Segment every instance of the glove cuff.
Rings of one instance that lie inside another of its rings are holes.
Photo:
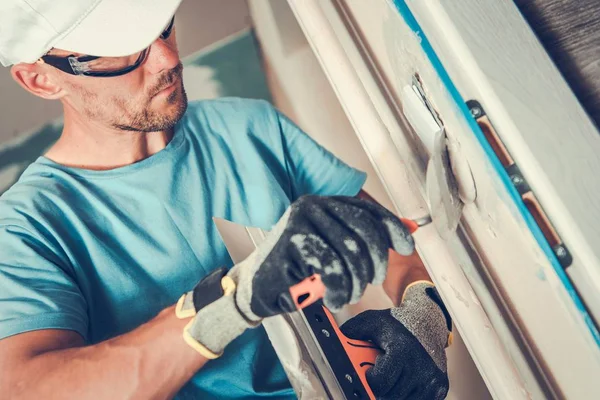
[[[405,291],[401,305],[391,311],[392,315],[405,326],[422,345],[432,358],[440,370],[446,372],[446,358],[443,350],[452,342],[452,325],[450,317],[433,284],[428,281],[420,281],[410,285]]]
[[[240,335],[247,329],[258,326],[261,321],[253,322],[249,321],[242,315],[235,302],[236,283],[232,277],[224,275],[227,271],[223,269],[215,271],[204,279],[191,291],[183,295],[178,302],[176,308],[176,314],[178,318],[188,318],[194,316],[184,329],[183,338],[188,344],[206,358],[213,359],[220,357],[228,344]]]
[[[417,287],[417,284],[422,290],[424,289],[429,298],[436,303],[444,315],[446,322],[446,326],[449,333],[447,347],[451,345],[453,341],[452,320],[450,315],[445,305],[441,299],[437,290],[434,283],[428,280],[419,280],[411,283],[406,287],[401,300],[401,303],[404,302],[406,296],[409,291],[412,287]]]

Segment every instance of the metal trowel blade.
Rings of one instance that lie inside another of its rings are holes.
[[[427,167],[426,178],[426,188],[430,211],[434,226],[442,238],[446,239],[456,230],[462,214],[463,204],[459,196],[458,186],[455,178],[453,174],[447,149],[447,139],[445,130],[441,129],[436,135],[434,142],[434,147]]]

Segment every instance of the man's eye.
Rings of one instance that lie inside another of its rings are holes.
[[[171,22],[169,25],[161,35],[161,39],[165,40],[169,38],[172,32],[174,25],[174,17],[171,21]]]

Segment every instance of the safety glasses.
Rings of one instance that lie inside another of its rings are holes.
[[[128,56],[118,57],[101,57],[84,55],[82,56],[76,56],[72,55],[64,57],[60,56],[47,55],[40,57],[44,62],[68,74],[95,77],[112,77],[124,75],[136,69],[146,60],[150,47],[139,52]],[[174,24],[174,18],[172,18],[169,24],[160,36],[161,40],[166,40],[171,36]]]

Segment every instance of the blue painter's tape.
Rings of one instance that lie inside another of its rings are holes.
[[[470,127],[486,154],[531,231],[534,237],[550,262],[584,320],[597,345],[600,346],[600,334],[569,279],[544,236],[541,230],[530,213],[525,206],[518,192],[512,184],[508,175],[476,122],[472,116],[464,100],[453,83],[427,38],[405,1],[401,0],[394,0],[395,6],[407,24],[420,38],[421,46],[442,82]]]

